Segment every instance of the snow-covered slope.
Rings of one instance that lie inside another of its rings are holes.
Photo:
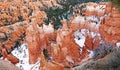
[[[29,57],[28,48],[27,44],[23,44],[17,48],[16,49],[12,51],[12,54],[17,57],[20,61],[20,62],[15,65],[17,66],[22,70],[39,70],[40,64],[40,60],[39,60],[34,64],[29,64]],[[34,52],[34,51],[33,50],[33,52]]]

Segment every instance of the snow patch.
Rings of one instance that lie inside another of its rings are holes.
[[[84,47],[85,39],[86,39],[85,35],[85,31],[87,30],[80,30],[82,31],[79,30],[75,32],[74,35],[75,38],[74,39],[77,44],[81,47]]]
[[[85,37],[83,37],[83,38],[79,40],[75,38],[76,39],[74,39],[77,44],[81,47],[83,47],[85,42]]]
[[[117,44],[116,42],[116,47],[118,47],[119,49],[120,45],[120,42],[118,42]]]
[[[90,50],[87,50],[89,53],[88,57],[91,58],[94,56],[94,52]]]
[[[89,16],[85,18],[87,19],[85,20],[90,20],[95,22],[98,23],[100,22],[100,19],[96,16]]]
[[[92,37],[93,38],[97,37],[96,36],[100,37],[100,34],[99,33],[91,32],[87,29],[80,29],[82,30],[77,30],[74,34],[75,39],[74,37],[75,43],[77,43],[81,48],[85,46],[84,45],[86,38],[86,34],[90,34]]]
[[[79,45],[80,47],[80,53],[81,55],[83,50],[81,49],[85,46],[85,42],[87,34],[92,36],[93,40],[93,44],[94,43],[94,39],[95,37],[99,37],[101,39],[100,35],[101,37],[100,33],[91,32],[87,29],[83,29],[79,30],[78,29],[75,33],[74,31],[74,37],[75,43]],[[93,51],[88,50],[89,54],[90,53],[88,57],[91,58],[92,58],[93,54]]]
[[[39,60],[34,64],[29,64],[29,56],[27,44],[22,44],[22,45],[12,51],[11,53],[15,56],[21,61],[15,65],[17,66],[22,70],[39,70],[40,64],[40,60]]]

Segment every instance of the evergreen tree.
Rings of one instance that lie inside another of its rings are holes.
[[[120,11],[120,0],[110,0],[114,6],[115,4]]]

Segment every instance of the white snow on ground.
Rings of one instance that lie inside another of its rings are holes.
[[[87,50],[89,53],[88,57],[91,58],[93,57],[94,53],[93,51],[89,50]]]
[[[86,34],[90,34],[92,37],[93,38],[97,37],[96,36],[100,37],[100,34],[99,33],[91,32],[87,29],[80,29],[82,30],[77,30],[74,34],[75,39],[74,37],[74,39],[77,44],[81,47],[84,47],[84,45],[86,38]]]
[[[96,36],[100,37],[101,36],[100,33],[90,32],[90,36],[91,34],[92,38],[95,38]]]
[[[85,37],[83,37],[79,40],[75,38],[76,39],[74,39],[77,44],[81,47],[83,47],[85,42]]]
[[[95,36],[100,37],[100,34],[98,33],[91,32],[87,29],[80,29],[82,30],[78,30],[74,33],[74,37],[76,38],[74,38],[76,45],[77,43],[80,47],[80,55],[82,52],[82,48],[85,46],[86,34],[91,35],[93,39],[93,44],[94,42],[94,38],[97,37]],[[89,50],[88,52],[90,52],[89,58],[90,57],[92,57],[93,52]]]
[[[100,21],[100,19],[96,16],[92,15],[94,16],[88,16],[87,15],[86,20],[96,21],[95,22],[99,23]]]
[[[116,48],[117,46],[119,49],[120,45],[120,42],[117,42],[116,44]]]
[[[39,60],[34,64],[29,64],[29,55],[28,51],[27,44],[22,44],[22,45],[12,51],[12,54],[17,57],[20,61],[20,62],[15,65],[17,66],[22,70],[39,70],[40,64],[40,60]]]
[[[79,30],[75,32],[74,35],[75,38],[74,39],[75,41],[81,48],[84,47],[85,39],[86,39],[84,30]]]

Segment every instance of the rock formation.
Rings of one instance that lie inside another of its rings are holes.
[[[119,32],[120,27],[119,25],[120,13],[116,7],[109,2],[105,2],[95,3],[91,2],[85,3],[78,5],[74,5],[68,7],[73,10],[73,14],[68,21],[66,18],[58,22],[60,22],[62,26],[58,29],[54,29],[54,25],[56,25],[56,23],[54,24],[53,20],[57,20],[59,18],[55,18],[56,12],[54,16],[47,18],[52,15],[48,13],[50,11],[46,12],[46,9],[51,9],[57,11],[59,10],[56,8],[64,9],[64,7],[59,4],[66,4],[67,1],[64,3],[60,0],[61,1],[51,0],[47,1],[43,0],[17,0],[19,1],[10,0],[0,1],[0,53],[2,58],[8,60],[12,63],[15,64],[22,61],[18,58],[17,58],[10,52],[16,48],[20,49],[19,48],[20,45],[26,43],[28,48],[29,56],[29,64],[35,64],[39,59],[40,57],[40,70],[54,70],[58,69],[56,70],[73,69],[71,68],[76,69],[82,68],[80,69],[86,70],[87,67],[88,68],[92,70],[97,69],[101,69],[108,68],[105,66],[115,69],[115,67],[119,67],[119,45],[115,46],[119,43],[120,39],[119,34],[120,36],[120,30]],[[72,2],[72,0],[68,0],[68,2]],[[49,23],[46,23],[46,19],[47,19]],[[61,19],[62,17],[57,16]],[[110,64],[108,63],[112,64],[114,65],[108,65]],[[118,60],[118,62],[115,61]],[[78,68],[75,67],[78,66]]]

